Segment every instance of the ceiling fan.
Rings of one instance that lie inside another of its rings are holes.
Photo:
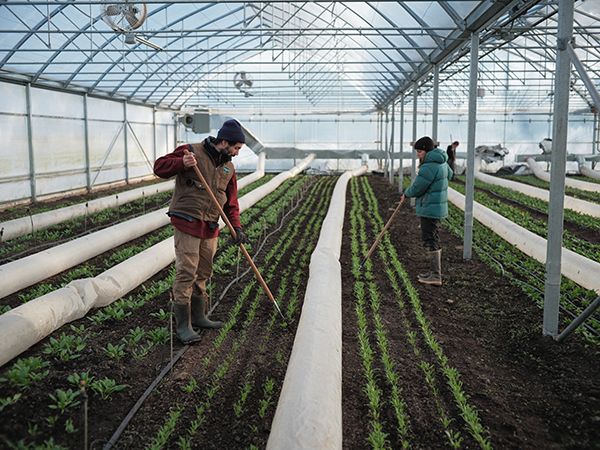
[[[114,3],[101,4],[101,18],[106,23],[114,30],[125,34],[125,44],[134,44],[137,42],[144,44],[156,50],[163,50],[163,48],[134,34],[133,31],[139,28],[145,21],[147,17],[147,6],[143,3],[131,2],[127,0],[117,1]]]

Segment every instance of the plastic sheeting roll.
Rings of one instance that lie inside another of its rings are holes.
[[[323,224],[318,243],[311,257],[309,279],[306,290],[302,312],[282,389],[267,445],[269,450],[322,449],[342,449],[342,398],[341,385],[342,379],[341,296],[342,292],[341,269],[339,261],[346,199],[346,189],[349,179],[367,172],[367,167],[363,166],[357,170],[343,174],[336,184],[329,209]]]
[[[549,200],[549,191],[521,183],[489,175],[476,171],[475,174],[475,178],[483,182],[500,186],[505,187],[548,202]],[[600,218],[600,205],[564,195],[564,207],[576,212]]]
[[[478,203],[474,201],[473,208],[473,217],[510,243],[529,256],[544,264],[546,263],[547,240],[525,229]],[[562,248],[561,273],[566,277],[587,289],[600,293],[600,264],[567,249]],[[449,187],[448,192],[448,199],[456,206],[464,211],[465,207],[465,197]]]
[[[586,191],[595,192],[600,192],[600,184],[587,182],[581,180],[577,180],[569,178],[565,178],[565,185],[574,188]],[[528,157],[526,161],[528,165],[536,177],[550,183],[551,174],[542,170],[537,162],[532,157]],[[581,172],[581,165],[580,170]]]
[[[115,301],[173,262],[175,257],[172,237],[110,269],[97,277],[73,281],[64,287],[26,303],[12,310],[0,315],[0,367],[63,325],[83,317],[92,308],[103,307]]]
[[[41,230],[68,220],[94,213],[128,203],[144,196],[149,196],[168,191],[174,188],[174,180],[168,181],[123,192],[115,195],[104,197],[87,202],[87,208],[85,203],[70,206],[29,216],[7,221],[0,224],[0,229],[4,228],[2,237],[2,241],[5,241],[29,234],[35,231]]]

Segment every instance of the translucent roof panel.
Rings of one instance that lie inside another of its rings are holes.
[[[237,109],[303,109],[329,111],[344,109],[362,111],[385,108],[416,87],[425,95],[431,90],[433,66],[440,67],[440,107],[451,109],[467,103],[470,37],[475,31],[480,36],[480,57],[479,84],[486,92],[483,102],[491,108],[547,108],[552,99],[554,63],[556,52],[557,3],[532,0],[463,1],[293,2],[241,2],[180,0],[170,3],[149,0],[144,3],[121,0],[5,0],[0,3],[0,79],[28,82],[177,109],[198,105]],[[577,53],[596,85],[600,82],[600,0],[576,2],[574,28]],[[573,98],[578,107],[593,106],[579,77],[573,73]]]

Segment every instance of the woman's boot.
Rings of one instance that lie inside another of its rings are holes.
[[[210,321],[206,316],[206,301],[207,297],[205,293],[204,295],[191,295],[191,323],[194,328],[206,328],[217,329],[223,327],[223,323],[216,321]]]
[[[431,271],[423,276],[419,275],[418,281],[425,284],[442,285],[441,272],[441,248],[440,250],[428,252],[428,257],[430,264]]]
[[[191,304],[189,302],[185,304],[174,304],[174,311],[176,322],[176,332],[179,339],[185,344],[190,344],[198,341],[202,338],[193,330],[191,323]]]

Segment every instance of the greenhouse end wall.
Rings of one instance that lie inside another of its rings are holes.
[[[156,110],[151,106],[127,104],[123,101],[111,100],[4,82],[0,82],[0,149],[0,207],[52,197],[87,189],[94,190],[110,184],[128,182],[153,176],[152,167],[154,160],[172,150],[175,140],[174,111]]]

